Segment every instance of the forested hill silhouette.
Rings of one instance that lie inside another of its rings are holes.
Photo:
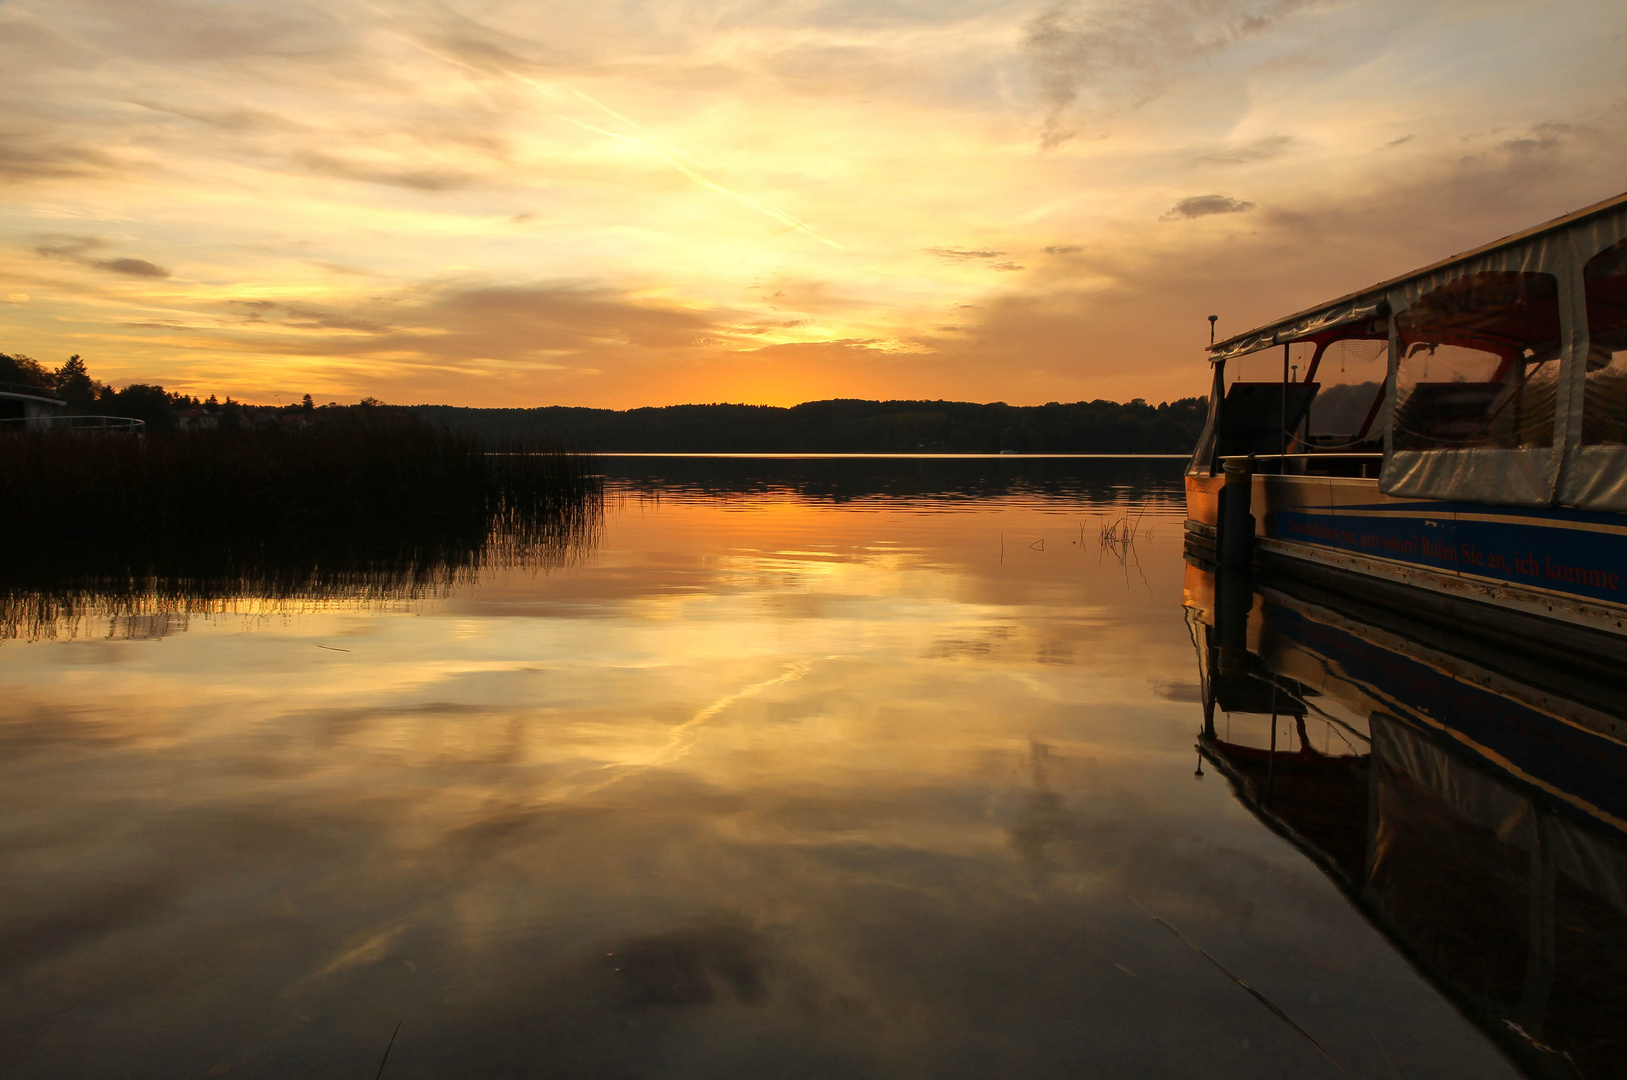
[[[938,401],[876,401],[845,399],[810,402],[791,407],[712,404],[613,410],[556,406],[533,408],[470,408],[428,405],[410,407],[418,414],[446,426],[475,433],[488,441],[540,436],[558,440],[577,450],[608,452],[899,452],[994,453],[998,452],[1185,453],[1195,444],[1204,423],[1206,399],[1195,397],[1152,405],[1138,398],[1126,404],[1102,400],[1029,406]]]
[[[717,452],[997,453],[1001,451],[1083,453],[1187,453],[1201,434],[1208,400],[1192,397],[1154,405],[1137,398],[1125,404],[1102,400],[1029,406],[942,401],[834,399],[784,407],[720,404],[686,405],[617,410],[553,406],[530,408],[472,408],[438,405],[406,406],[421,418],[481,439],[486,445],[542,442],[586,451]],[[248,428],[275,424],[304,427],[384,404],[369,396],[357,406],[317,405],[308,393],[300,404],[256,405],[171,392],[159,385],[131,384],[120,389],[91,378],[85,361],[76,354],[54,370],[27,356],[0,354],[0,385],[50,394],[64,401],[68,414],[129,416],[144,421],[148,432],[195,428]]]

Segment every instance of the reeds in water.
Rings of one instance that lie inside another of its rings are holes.
[[[392,409],[357,409],[326,418],[303,430],[260,429],[154,433],[139,437],[44,431],[0,437],[0,497],[5,508],[5,528],[0,535],[0,637],[83,608],[95,596],[154,613],[229,596],[267,599],[396,598],[450,585],[488,565],[525,562],[544,567],[567,563],[594,541],[602,514],[603,486],[590,458],[543,445],[484,446],[472,436],[442,429]]]

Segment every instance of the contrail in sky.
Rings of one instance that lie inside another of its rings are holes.
[[[732,190],[712,180],[697,168],[679,160],[675,153],[688,158],[682,151],[669,152],[662,147],[647,139],[620,133],[556,112],[556,117],[581,128],[640,146],[659,157],[698,185],[732,198],[748,208],[763,214],[789,227],[802,231],[833,248],[840,249],[841,245],[820,235],[808,224],[788,213]],[[543,87],[528,77],[504,72],[543,93]],[[572,92],[595,104],[600,104],[578,91]],[[601,105],[610,115],[620,117],[617,113]]]
[[[800,231],[839,251],[842,245],[819,234],[807,223],[791,214],[724,186],[705,174],[693,157],[675,148],[669,150],[643,135],[624,134],[576,118],[556,110],[550,110],[551,115],[580,128],[638,146],[656,156],[699,186],[726,196],[747,208],[772,219],[789,228]],[[498,74],[528,87],[547,100],[558,102],[561,96],[561,87],[539,81],[496,62],[492,66]],[[405,33],[397,32],[411,44],[445,62],[471,71],[485,73],[487,69],[432,47]],[[635,121],[579,90],[566,86],[563,90],[640,133],[646,130]],[[374,12],[384,15],[377,7],[373,6]]]

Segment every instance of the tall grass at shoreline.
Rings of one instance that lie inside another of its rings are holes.
[[[543,567],[566,563],[595,539],[602,513],[603,487],[590,458],[543,444],[490,446],[392,409],[353,410],[301,430],[259,429],[153,433],[138,437],[43,431],[0,437],[0,630],[68,615],[90,597],[184,603],[228,596],[295,599],[347,594],[383,598],[449,585],[485,566],[523,561]]]

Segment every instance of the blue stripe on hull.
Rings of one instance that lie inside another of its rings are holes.
[[[1283,607],[1274,607],[1269,617],[1272,629],[1311,653],[1333,662],[1341,676],[1381,700],[1389,701],[1397,714],[1452,733],[1503,771],[1580,802],[1582,807],[1621,821],[1627,820],[1627,745],[1573,725],[1468,682],[1460,681],[1429,665]]]
[[[1374,511],[1422,516],[1445,515],[1494,516],[1504,518],[1521,518],[1536,522],[1548,522],[1561,527],[1576,524],[1606,526],[1627,530],[1627,514],[1579,510],[1567,507],[1534,507],[1453,501],[1420,500],[1397,498],[1392,501],[1327,505],[1305,506],[1309,510],[1337,509],[1344,512]]]
[[[1388,559],[1450,573],[1458,573],[1627,606],[1627,534],[1570,528],[1550,517],[1529,521],[1458,520],[1449,510],[1399,503],[1385,509],[1412,509],[1421,516],[1370,516],[1343,509],[1340,514],[1319,513],[1310,508],[1276,511],[1274,533],[1277,538],[1367,556]],[[1473,509],[1484,515],[1490,508],[1478,504]]]

